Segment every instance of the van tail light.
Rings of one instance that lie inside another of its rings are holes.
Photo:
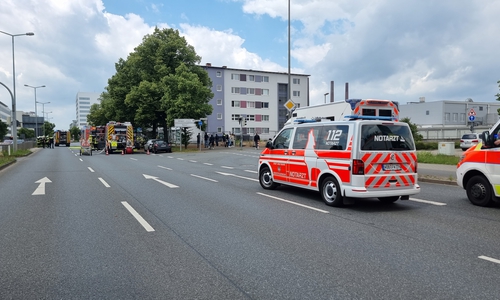
[[[414,173],[418,173],[417,170],[418,165],[418,161],[415,161],[415,169]]]
[[[476,139],[471,141],[477,143],[479,141]]]
[[[461,139],[460,142],[463,143],[465,141]]]
[[[364,175],[364,162],[361,160],[356,160],[358,159],[354,160],[353,159],[352,168],[352,174],[355,175]]]

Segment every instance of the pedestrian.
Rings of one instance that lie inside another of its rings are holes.
[[[222,133],[222,141],[224,145],[224,147],[227,147],[226,139],[226,135]]]
[[[227,147],[230,148],[231,148],[231,135],[229,134],[227,134]]]
[[[197,148],[201,147],[200,146],[200,137],[201,139],[200,134],[199,132],[197,135]]]
[[[215,144],[218,148],[219,144],[219,137],[217,133],[215,135]]]
[[[209,138],[209,148],[212,149],[214,148],[215,138],[212,133]]]
[[[54,149],[54,138],[52,137],[49,138],[50,144],[50,148],[53,149]]]
[[[205,148],[208,148],[209,138],[209,136],[207,132],[205,132],[204,139]]]
[[[42,137],[42,147],[45,148],[46,141],[45,137]]]
[[[259,149],[260,137],[257,132],[256,134],[255,132],[254,138],[254,142],[256,150],[257,149]]]

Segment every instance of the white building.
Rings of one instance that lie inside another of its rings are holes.
[[[100,103],[100,93],[78,92],[76,96],[76,114],[77,126],[80,127],[88,125],[87,116],[90,112],[90,108],[92,104],[96,104]]]
[[[11,117],[11,111],[9,107],[7,105],[0,101],[0,121],[1,121],[6,124],[7,124],[7,131],[8,129],[7,135],[11,135],[11,125],[9,121],[10,121]],[[0,139],[2,138],[1,136]]]
[[[222,67],[213,67],[209,62],[203,67],[207,72],[213,83],[212,90],[214,97],[209,103],[213,106],[212,115],[208,116],[208,127],[207,132],[212,134],[233,133],[238,137],[241,133],[252,136],[257,132],[263,140],[275,135],[283,126],[287,119],[288,110],[284,105],[290,99],[299,107],[309,105],[309,75],[299,74],[291,74],[291,95],[288,95],[288,73],[282,73]],[[239,121],[240,116],[246,118],[248,124],[241,129]]]

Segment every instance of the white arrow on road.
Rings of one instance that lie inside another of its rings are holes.
[[[154,176],[143,174],[143,176],[147,179],[152,179],[170,188],[177,188],[179,187],[175,185],[158,179],[159,178]]]
[[[35,182],[35,183],[39,183],[39,185],[36,190],[31,194],[33,195],[45,195],[45,184],[47,183],[51,183],[52,181],[46,177],[45,177],[41,179]]]
[[[231,176],[235,177],[249,180],[258,182],[260,180],[253,178],[252,178],[241,176],[235,174],[229,173],[220,172],[216,172],[216,173],[226,176]]]

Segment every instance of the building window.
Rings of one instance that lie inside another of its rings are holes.
[[[247,101],[246,104],[247,104],[247,108],[255,108],[255,102],[251,101]]]
[[[222,113],[217,113],[217,118],[218,120],[222,120]]]
[[[265,134],[269,134],[269,128],[261,128],[261,133]]]
[[[240,107],[240,101],[232,101],[232,107]]]
[[[249,80],[250,81],[255,81],[255,76],[254,75],[250,75],[248,76]]]
[[[483,107],[481,106],[479,106],[479,111],[483,111]]]
[[[269,82],[269,76],[263,76],[262,79],[263,82]]]
[[[465,113],[461,113],[460,116],[460,121],[465,121]]]
[[[239,121],[239,120],[241,116],[240,114],[232,114],[231,118],[232,116],[232,121]]]
[[[458,121],[458,113],[453,113],[453,121],[456,121],[454,122]]]
[[[240,94],[240,88],[238,87],[232,87],[231,92],[234,94]]]
[[[232,128],[232,133],[235,135],[239,135],[240,133],[241,132],[239,127],[235,127],[237,128]]]
[[[262,121],[269,121],[269,115],[262,115],[261,118]]]
[[[79,97],[79,100],[90,100],[90,98],[88,97]]]
[[[217,91],[222,91],[222,85],[217,85],[216,89],[217,87]]]
[[[222,99],[217,99],[217,105],[222,105]]]
[[[239,82],[240,78],[240,74],[238,74],[232,73],[231,75],[231,79],[234,80],[238,80]]]
[[[251,121],[255,121],[255,115],[247,115],[246,118],[246,120]]]
[[[450,121],[450,113],[445,113],[445,121]]]
[[[430,111],[428,109],[426,112],[426,115],[429,115]]]
[[[247,94],[255,95],[255,89],[253,88],[248,88],[247,90]]]
[[[221,77],[222,76],[222,72],[221,71],[217,71],[216,73],[216,77]]]
[[[262,108],[269,108],[269,103],[267,102],[262,102]]]
[[[293,96],[296,97],[300,97],[300,91],[293,91]]]
[[[269,95],[269,89],[262,89],[262,95]]]
[[[300,84],[300,79],[296,78],[293,79],[293,84]]]
[[[222,133],[222,127],[217,127],[217,133]]]

